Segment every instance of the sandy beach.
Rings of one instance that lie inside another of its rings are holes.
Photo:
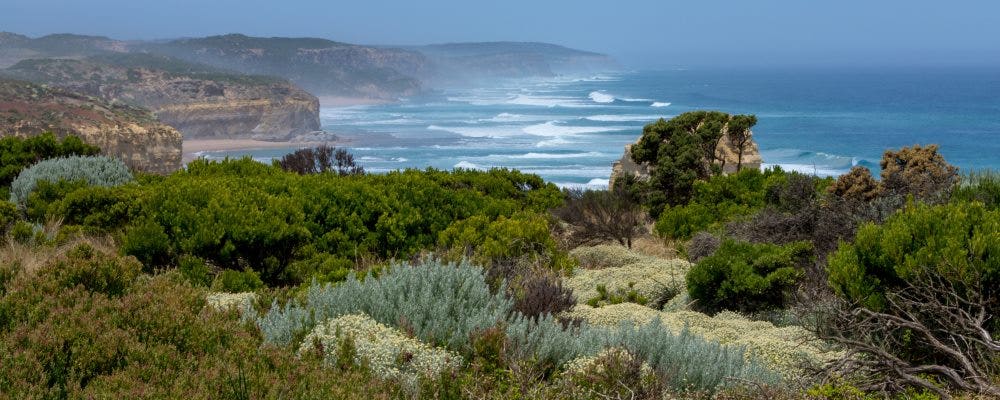
[[[249,139],[185,139],[183,142],[183,152],[182,161],[186,163],[197,158],[199,152],[214,151],[253,150],[259,149],[278,148],[301,148],[312,147],[324,144],[333,145],[338,142],[280,141],[269,141]]]

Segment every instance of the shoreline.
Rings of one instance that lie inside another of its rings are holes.
[[[332,146],[343,142],[342,140],[326,141],[271,141],[252,139],[184,139],[182,143],[182,163],[185,164],[200,157],[200,153],[207,152],[253,150],[279,148],[300,148],[313,147],[325,144]]]

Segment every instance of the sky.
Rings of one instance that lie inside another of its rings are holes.
[[[637,68],[710,65],[721,66],[952,64],[1000,65],[1000,1],[992,0],[849,0],[827,1],[801,0],[637,0],[573,1],[551,0],[511,0],[482,2],[474,0],[421,0],[399,1],[371,0],[291,0],[277,1],[239,0],[0,0],[0,30],[35,36],[64,32],[107,36],[119,39],[159,39],[241,33],[255,36],[318,37],[359,44],[404,45],[470,41],[541,41],[610,54],[625,65]]]

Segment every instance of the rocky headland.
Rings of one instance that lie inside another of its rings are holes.
[[[63,90],[45,87],[21,81],[0,79],[0,136],[12,135],[22,137],[37,135],[44,132],[53,132],[59,137],[77,135],[85,142],[99,147],[103,153],[121,158],[133,169],[154,173],[169,173],[181,167],[182,135],[175,129],[158,121],[155,116],[146,110],[128,105],[108,103],[99,99]]]
[[[239,75],[164,57],[140,54],[124,54],[109,56],[94,56],[78,60],[66,59],[38,59],[24,60],[2,71],[6,75],[79,93],[116,103],[124,103],[149,109],[164,123],[175,127],[187,138],[244,138],[274,140],[284,140],[319,130],[319,103],[317,98],[284,79],[264,76]]]
[[[728,126],[723,128],[722,134],[715,147],[715,158],[711,160],[705,160],[705,162],[717,165],[725,175],[734,173],[741,169],[760,169],[763,161],[757,144],[752,137],[752,132],[748,132],[749,138],[743,149],[741,158],[739,148],[728,134]],[[641,181],[649,180],[655,168],[647,162],[637,163],[632,157],[632,147],[636,145],[638,142],[626,145],[622,157],[612,164],[612,171],[609,182],[609,187],[614,187],[617,180],[625,176],[631,176]]]

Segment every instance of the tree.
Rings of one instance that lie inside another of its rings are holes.
[[[642,136],[637,144],[631,149],[631,158],[638,163],[647,163],[652,167],[651,190],[660,192],[663,194],[650,196],[650,212],[656,218],[665,205],[673,205],[684,204],[690,198],[695,180],[704,180],[721,173],[723,160],[719,160],[716,150],[727,126],[732,123],[734,117],[726,113],[715,111],[696,111],[682,114],[668,121],[663,119],[644,127]],[[752,116],[738,116],[736,124],[741,127],[750,125],[756,118]]]
[[[616,241],[622,245],[631,248],[633,239],[643,232],[647,220],[646,215],[638,201],[623,189],[619,188],[612,188],[606,191],[580,190],[567,190],[565,205],[553,210],[553,214],[568,224],[572,227],[571,240],[578,245],[596,244],[608,240]]]
[[[282,169],[300,174],[310,174],[334,172],[342,176],[349,175],[359,175],[364,173],[363,167],[356,165],[353,156],[344,149],[339,149],[325,145],[321,145],[315,148],[301,149],[286,155],[278,162]]]
[[[736,171],[739,171],[742,167],[743,154],[746,147],[750,142],[752,137],[751,128],[757,123],[757,119],[755,115],[737,115],[732,117],[728,124],[727,135],[729,139],[737,149],[738,158]]]

